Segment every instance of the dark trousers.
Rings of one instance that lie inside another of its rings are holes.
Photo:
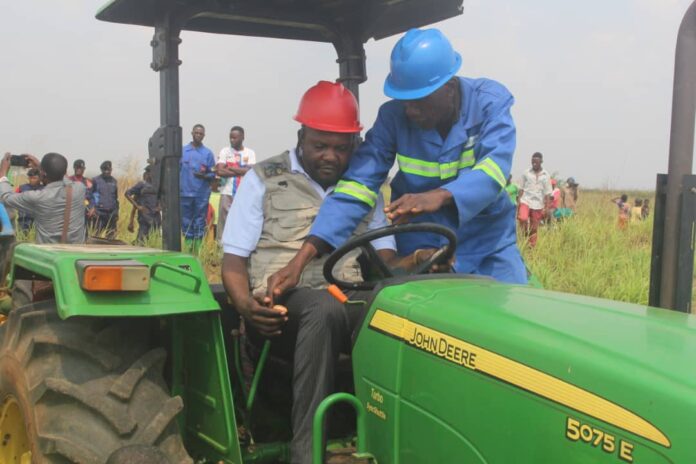
[[[96,215],[93,219],[91,226],[97,235],[104,233],[104,236],[109,239],[115,239],[117,232],[119,210],[117,209],[108,211],[104,210],[97,210]]]
[[[161,213],[138,213],[138,233],[136,239],[136,244],[142,245],[145,243],[150,233],[154,233],[161,228]]]
[[[34,225],[34,220],[33,216],[28,215],[20,213],[18,216],[17,223],[19,229],[23,232],[28,232]]]
[[[284,303],[288,309],[288,321],[281,335],[272,339],[272,352],[293,361],[293,400],[291,417],[293,436],[291,447],[291,464],[311,464],[312,430],[313,416],[320,402],[334,391],[336,364],[341,353],[350,353],[351,343],[351,336],[366,309],[361,307],[354,307],[347,308],[335,299],[325,290],[303,289],[292,290]],[[349,297],[353,299],[367,299],[371,292],[349,292]]]

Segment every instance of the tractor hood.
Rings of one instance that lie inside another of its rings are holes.
[[[357,387],[373,403],[366,408],[390,416],[385,403],[375,406],[373,392],[384,398],[393,398],[400,417],[412,416],[410,420],[449,424],[469,444],[465,447],[485,462],[493,455],[491,462],[514,462],[512,456],[497,456],[507,451],[498,446],[484,453],[465,432],[469,420],[479,421],[470,433],[476,436],[489,427],[480,419],[495,414],[498,420],[490,421],[490,434],[516,436],[531,427],[536,433],[549,433],[549,449],[581,446],[562,436],[569,421],[585,422],[627,444],[633,454],[646,456],[641,462],[661,462],[656,456],[693,448],[692,439],[684,435],[696,414],[696,317],[672,311],[499,283],[490,280],[454,278],[431,278],[388,285],[378,293],[356,341],[354,353],[357,373],[370,372]],[[581,456],[586,462],[597,460],[590,445]],[[411,454],[408,462],[418,462],[416,449],[398,451]],[[539,450],[528,450],[543,461],[550,456]],[[438,428],[440,440],[448,434]],[[385,420],[375,422],[384,428]]]

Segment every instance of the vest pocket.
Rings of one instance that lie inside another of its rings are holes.
[[[272,234],[275,239],[281,242],[301,241],[307,236],[311,228],[313,218],[296,216],[298,217],[280,217],[273,220],[271,227]]]
[[[275,240],[282,242],[302,241],[308,234],[311,228],[312,223],[318,212],[318,208],[309,202],[305,202],[297,199],[286,193],[285,195],[276,194],[271,197],[271,207],[268,216],[271,221],[270,228],[271,234]]]

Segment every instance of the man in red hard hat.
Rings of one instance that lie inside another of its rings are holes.
[[[350,157],[356,147],[361,126],[358,117],[358,104],[352,93],[340,84],[321,81],[304,94],[294,119],[301,124],[295,148],[257,164],[247,173],[236,194],[222,236],[224,253],[222,277],[225,288],[235,307],[244,318],[250,338],[258,345],[266,337],[273,337],[272,352],[291,361],[293,365],[292,445],[291,449],[292,463],[311,463],[312,417],[319,403],[333,391],[335,366],[340,352],[348,352],[351,332],[360,315],[359,308],[351,312],[328,294],[322,271],[324,259],[314,260],[302,273],[299,284],[280,305],[270,306],[270,298],[265,296],[267,278],[286,265],[303,243],[324,199],[330,194],[345,171]],[[356,234],[387,225],[383,201],[379,198],[376,205],[357,229]],[[395,256],[395,242],[391,236],[371,243],[385,259],[390,260]],[[344,265],[340,271],[344,278],[359,277],[359,265],[353,260]],[[360,299],[360,295],[350,294],[352,298]]]

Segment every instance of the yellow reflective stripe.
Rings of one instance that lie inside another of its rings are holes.
[[[472,169],[477,170],[482,170],[494,180],[503,188],[506,184],[506,180],[499,166],[490,158],[486,158],[479,163]]]
[[[352,181],[348,181],[340,180],[337,185],[334,192],[341,193],[351,196],[367,204],[371,207],[375,206],[377,199],[377,194],[362,184]]]
[[[405,173],[427,177],[440,177],[440,168],[438,162],[429,162],[405,156],[397,153],[396,155],[400,170]]]
[[[377,309],[370,321],[369,327],[394,338],[407,345],[440,358],[454,365],[482,373],[537,396],[595,418],[613,426],[627,431],[668,448],[672,446],[670,440],[662,431],[640,416],[618,404],[589,391],[508,357],[502,355],[465,340],[448,335],[400,316]]]
[[[459,162],[459,169],[463,169],[475,165],[474,149],[469,149],[462,152]]]
[[[444,163],[440,165],[440,178],[445,179],[456,176],[458,172],[459,166],[459,161],[455,161],[448,163]]]
[[[397,153],[397,161],[402,172],[423,177],[438,177],[442,179],[446,179],[457,176],[458,170],[473,166],[475,163],[474,152],[473,148],[465,151],[460,156],[460,160],[446,163],[441,163],[425,161],[403,155]]]

